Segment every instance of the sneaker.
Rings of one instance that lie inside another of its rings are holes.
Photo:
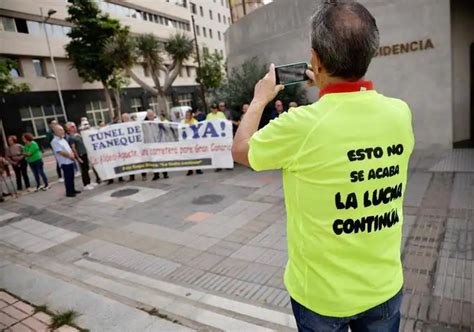
[[[95,188],[95,187],[99,185],[100,184],[96,183],[93,182],[88,185],[91,186]]]
[[[64,182],[64,178],[59,178],[59,182],[63,183]]]
[[[42,186],[38,186],[40,187],[35,187],[37,188],[33,191],[37,192],[41,190],[42,190]]]
[[[159,174],[155,174],[152,179],[152,181],[155,181],[160,179],[160,175]]]
[[[81,175],[81,173],[80,172],[76,172],[75,175],[75,177],[80,177]]]
[[[77,191],[77,190],[73,193],[76,194],[80,194],[81,192],[82,191]]]
[[[196,173],[199,174],[203,174],[203,171],[201,170],[197,170]]]
[[[168,173],[166,172],[164,172],[164,179],[169,179]]]
[[[86,186],[83,188],[86,190],[93,190],[96,188],[92,185],[90,184]]]
[[[41,190],[45,191],[50,189],[51,188],[48,184],[48,186],[44,186],[40,188]]]

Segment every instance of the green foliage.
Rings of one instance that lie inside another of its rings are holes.
[[[11,59],[5,58],[0,57],[0,93],[12,94],[29,91],[29,86],[25,83],[14,83],[13,79],[10,74],[10,71],[14,68],[18,67],[17,62]]]
[[[112,19],[106,14],[102,14],[95,1],[91,0],[68,0],[68,16],[66,20],[74,25],[68,35],[71,40],[66,47],[67,54],[72,61],[73,66],[77,69],[79,76],[87,82],[92,82],[96,81],[107,82],[117,68],[117,62],[112,58],[108,57],[105,49],[108,41],[115,36],[121,33],[126,33],[127,30],[121,26],[118,20]]]
[[[183,33],[177,33],[173,35],[166,41],[164,49],[173,60],[174,62],[182,64],[182,62],[188,60],[192,56],[194,48],[193,40],[188,37]]]
[[[207,91],[216,89],[220,87],[224,78],[223,69],[223,57],[216,53],[211,54],[205,53],[202,60],[201,67],[197,69],[197,74],[196,81],[204,86]]]
[[[163,64],[164,60],[162,56],[163,48],[162,43],[152,34],[147,34],[145,35],[140,35],[135,38],[136,52],[138,57],[141,57],[144,62],[150,65],[150,69],[155,68],[157,69]],[[134,52],[133,48],[131,52]]]
[[[54,330],[64,325],[75,325],[75,324],[74,320],[81,315],[78,313],[72,310],[67,310],[67,311],[53,315],[52,318],[51,323],[49,327],[53,330]]]
[[[264,77],[268,70],[269,66],[260,64],[257,58],[252,58],[243,63],[240,68],[234,68],[230,74],[226,82],[215,92],[214,97],[215,101],[225,101],[229,108],[236,110],[240,110],[242,105],[250,102],[253,98],[254,92],[254,88],[257,82]],[[305,92],[301,84],[284,87],[286,88],[279,93],[275,99],[281,99],[286,107],[290,101],[295,101],[299,104],[302,104],[306,102]],[[271,104],[269,108],[274,108]]]
[[[115,67],[122,69],[130,68],[137,60],[137,54],[135,50],[136,46],[136,39],[131,37],[128,29],[122,29],[116,34],[107,40],[104,49],[106,59],[107,58],[114,61],[116,65]]]

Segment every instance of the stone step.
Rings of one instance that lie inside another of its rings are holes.
[[[233,315],[238,315],[251,320],[257,320],[265,322],[277,327],[280,329],[284,328],[289,329],[296,329],[296,323],[292,315],[250,304],[211,294],[190,288],[185,287],[164,281],[155,279],[119,269],[93,261],[86,259],[81,259],[74,264],[76,265],[112,277],[129,282],[134,285],[139,285],[168,294],[172,296],[196,303],[198,307],[204,306],[213,310],[217,310],[229,312]],[[164,310],[170,310],[166,306]]]
[[[31,268],[47,272],[66,281],[89,289],[94,292],[98,292],[112,299],[134,308],[139,308],[159,315],[193,329],[255,331],[268,331],[272,330],[287,331],[293,330],[297,327],[292,315],[233,300],[209,294],[152,278],[143,276],[87,259],[81,259],[72,264],[58,261],[52,258],[36,255],[20,255],[16,254],[15,259],[21,258],[22,264],[26,264]]]
[[[9,264],[4,261],[0,271],[0,287],[4,288],[31,303],[38,305],[46,304],[48,308],[56,312],[68,310],[73,310],[81,314],[76,320],[78,326],[94,331],[191,331],[188,327],[157,317],[92,291],[88,289],[66,281],[34,268],[30,268],[14,263]]]

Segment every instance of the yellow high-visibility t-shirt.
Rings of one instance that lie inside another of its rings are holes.
[[[225,120],[226,118],[224,113],[219,111],[220,112],[214,113],[211,112],[207,114],[206,119],[207,120],[219,119],[223,119]]]
[[[334,317],[346,317],[361,313],[390,299],[402,288],[403,274],[401,262],[401,247],[403,216],[403,199],[407,178],[408,162],[414,146],[411,113],[406,103],[400,100],[386,97],[372,90],[353,92],[324,94],[317,103],[291,109],[254,134],[250,140],[249,161],[254,171],[282,169],[287,218],[288,258],[284,279],[285,285],[294,300],[318,314]]]

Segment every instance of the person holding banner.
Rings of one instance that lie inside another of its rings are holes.
[[[69,144],[65,138],[65,132],[62,126],[58,125],[53,128],[55,136],[53,140],[51,141],[51,145],[55,154],[56,158],[60,165],[63,172],[64,177],[64,181],[66,192],[66,197],[74,197],[81,192],[75,189],[74,176],[74,170],[75,156]]]
[[[148,108],[146,116],[144,120],[145,121],[155,121],[156,116],[153,110],[149,109]],[[156,180],[160,179],[160,174],[159,172],[155,172],[153,176],[152,181],[156,181]],[[163,176],[166,180],[167,179],[169,178],[168,173],[169,172],[163,172]],[[146,173],[144,173],[145,175],[142,174],[144,180],[145,178],[146,180]],[[167,122],[166,118],[165,119]],[[165,122],[164,120],[163,122]]]
[[[206,120],[221,119],[226,120],[226,117],[224,113],[220,111],[219,110],[218,106],[216,104],[212,104],[211,107],[211,112],[207,114],[206,119]]]
[[[74,153],[76,159],[79,163],[80,166],[83,185],[85,190],[93,190],[95,187],[91,184],[91,180],[89,174],[89,161],[86,149],[81,136],[78,132],[75,123],[71,122],[66,122],[66,129],[69,135],[67,140],[71,147]]]
[[[194,118],[191,110],[187,110],[185,114],[185,118],[181,121],[181,124],[188,125],[193,125],[198,123],[198,121]],[[186,175],[186,176],[190,176],[194,174],[194,171],[189,169]],[[196,174],[203,174],[202,170],[196,170]]]

